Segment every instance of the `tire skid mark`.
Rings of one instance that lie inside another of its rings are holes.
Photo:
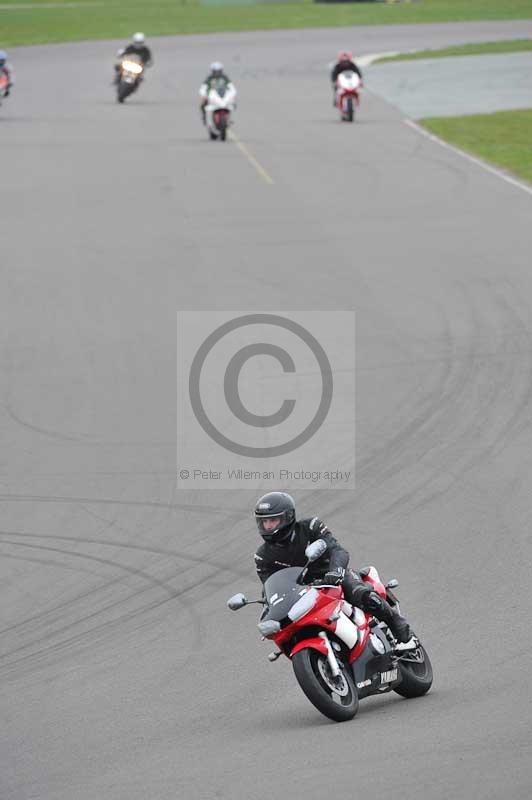
[[[229,585],[234,579],[234,574],[248,577],[248,571],[237,570],[226,564],[213,562],[205,558],[183,556],[173,551],[127,544],[115,541],[105,543],[98,539],[79,539],[72,537],[0,531],[0,536],[8,536],[20,538],[53,539],[65,540],[76,543],[104,545],[165,555],[170,555],[192,561],[192,567],[177,573],[163,582],[140,570],[128,567],[118,562],[60,548],[10,541],[6,539],[0,539],[0,543],[33,549],[48,550],[75,557],[92,560],[124,570],[130,574],[139,575],[150,582],[150,586],[104,606],[47,635],[2,655],[1,659],[44,641],[105,612],[144,594],[155,586],[164,588],[169,596],[162,602],[178,599],[187,609],[194,622],[194,629],[199,642],[201,642],[201,629],[200,622],[184,599],[185,595],[195,588],[210,583],[220,574],[231,572],[231,577],[221,582],[220,586]],[[6,628],[4,632],[11,631],[32,623],[40,621],[85,599],[102,591],[111,586],[125,580],[122,576],[90,589],[80,595],[32,617]],[[215,571],[205,579],[195,580],[192,585],[178,591],[169,585],[168,581],[181,577],[186,572],[199,566],[209,566]],[[122,620],[148,611],[162,603],[151,604],[103,624],[98,629],[121,623]],[[89,631],[78,635],[85,638]]]
[[[0,405],[8,418],[24,429],[47,437],[60,442],[71,443],[84,446],[113,447],[175,448],[175,443],[163,441],[156,442],[140,441],[132,441],[106,440],[96,434],[92,434],[81,432],[75,432],[67,433],[38,426],[24,419],[14,411],[9,395]],[[9,367],[5,372],[12,373]]]
[[[17,415],[12,408],[9,401],[6,401],[0,406],[11,420],[23,428],[32,432],[47,436],[47,437],[61,441],[81,443],[90,436],[87,434],[67,434],[42,428],[24,420]]]
[[[51,622],[54,621],[53,615],[72,608],[76,604],[81,603],[94,595],[100,594],[115,585],[124,582],[124,576],[120,576],[90,589],[85,592],[25,619],[4,628],[0,630],[0,634],[6,634],[24,627],[29,626],[33,623],[42,623],[46,621],[46,618],[51,617]],[[151,590],[149,588],[135,592],[110,605],[101,608],[95,613],[102,613],[115,605],[133,599],[142,593]],[[169,599],[180,599],[182,604],[190,611],[189,607],[183,600],[183,594],[189,591],[196,586],[203,585],[203,578],[201,582],[195,581],[193,586],[189,586],[182,592],[175,590],[173,594]],[[221,570],[217,570],[207,579],[212,583],[214,577],[221,573]],[[170,579],[173,580],[182,577],[182,573],[177,573]],[[226,585],[232,582],[232,577],[224,582],[220,585]],[[76,620],[72,625],[82,621],[86,618],[81,618],[80,620]],[[6,542],[0,540],[0,544],[5,544]],[[10,541],[6,543],[13,545]],[[66,565],[58,564],[60,567]],[[13,559],[17,556],[11,556]],[[82,554],[78,554],[82,558]],[[39,559],[32,559],[39,561]]]
[[[532,405],[532,334],[511,306],[504,298],[499,301],[501,307],[508,317],[520,328],[521,332],[529,341],[529,347],[519,351],[519,355],[526,356],[525,369],[518,369],[525,375],[524,384],[511,414],[505,421],[491,442],[487,442],[482,450],[463,464],[458,472],[447,471],[453,475],[453,483],[459,481],[464,482],[463,475],[487,459],[500,453],[508,443],[509,438],[514,438],[532,425],[531,413]],[[503,394],[512,386],[512,396],[515,391],[515,369],[508,369],[508,375],[506,379],[504,373],[499,376],[497,396],[492,400],[492,406],[502,390]],[[434,492],[415,506],[415,510],[438,498],[447,491],[447,487],[444,491]],[[512,367],[511,361],[506,359],[508,366]],[[509,354],[505,350],[504,357]]]
[[[87,590],[77,595],[36,614],[12,624],[0,630],[0,635],[5,634],[25,626],[43,619],[49,615],[59,612],[75,604],[88,599],[93,595],[100,593],[120,583],[124,583],[127,578],[123,574],[113,578]],[[81,571],[101,577],[100,573],[84,570],[80,567],[74,567],[50,560],[46,563],[54,564],[65,569]],[[41,559],[19,556],[20,560],[36,561],[40,563]],[[7,542],[0,539],[0,545],[5,544],[13,545],[13,543]],[[2,553],[2,558],[7,557],[16,558],[18,557],[13,555],[7,556]]]
[[[418,460],[425,459],[434,450],[440,450],[440,463],[427,461],[422,462],[432,471],[427,478],[391,503],[385,510],[394,513],[406,504],[410,504],[421,494],[420,501],[411,508],[415,511],[443,495],[470,470],[481,464],[499,448],[505,446],[511,433],[530,425],[530,409],[532,402],[532,338],[529,330],[507,299],[499,293],[493,295],[493,287],[487,280],[482,288],[490,292],[492,305],[499,311],[499,323],[495,329],[490,322],[484,321],[477,308],[478,291],[473,298],[469,290],[462,286],[463,294],[467,296],[474,335],[470,337],[469,355],[455,377],[448,391],[440,397],[439,407],[428,425],[420,431],[427,440],[422,454],[417,453]],[[500,424],[500,416],[494,424],[489,417],[502,397],[503,401],[511,386],[512,397],[516,390],[516,377],[524,373],[524,380],[519,381],[518,397],[506,419]],[[529,344],[511,351],[521,357],[516,367],[516,359],[507,358],[511,354],[504,348],[508,337],[508,330],[511,336],[524,337]],[[489,360],[479,354],[477,348],[486,338],[498,335]],[[426,491],[437,478],[446,473],[453,478],[446,487],[427,494]],[[489,388],[483,391],[475,401],[474,414],[469,411],[468,395],[481,385]],[[458,446],[472,441],[475,452],[470,455],[452,454]],[[456,420],[464,417],[460,410],[466,408],[465,424],[457,427]],[[494,437],[490,436],[483,442],[478,438],[498,428]],[[494,355],[501,361],[496,373],[492,359]]]
[[[414,417],[407,422],[398,433],[393,435],[391,439],[380,445],[377,450],[361,461],[359,469],[360,480],[366,477],[374,479],[369,485],[360,490],[360,498],[385,480],[388,480],[398,472],[404,469],[405,442],[411,443],[415,437],[419,435],[420,429],[431,421],[441,408],[442,396],[452,379],[452,339],[449,324],[442,307],[438,308],[443,318],[443,346],[448,355],[438,362],[441,367],[440,372],[436,379],[436,384],[421,402],[421,406]],[[403,405],[407,405],[411,396],[416,398],[419,388],[416,384],[403,401]],[[414,453],[411,457],[412,464],[418,460]]]
[[[77,644],[82,643],[82,649],[91,649],[97,640],[93,637],[96,632],[102,633],[102,638],[110,634],[112,626],[122,625],[132,619],[138,618],[140,614],[146,614],[168,603],[172,598],[167,597],[147,604],[141,610],[137,609],[124,613],[117,619],[101,623],[83,632],[49,645],[40,648],[34,652],[8,661],[0,665],[0,669],[4,672],[13,667],[17,667],[21,664],[27,664],[29,660],[36,666],[38,659],[42,659],[52,654],[56,654]],[[182,667],[186,664],[193,653],[200,647],[202,642],[201,631],[201,618],[196,614],[193,618],[193,631],[196,635],[195,647],[190,649]],[[204,579],[201,585],[195,584],[177,592],[175,597],[180,598],[191,590],[198,588],[204,589],[217,574]],[[36,643],[33,642],[2,655],[1,659],[8,657]],[[227,585],[225,581],[217,585],[217,589]],[[96,615],[101,612],[96,612],[85,619]],[[149,590],[144,589],[139,594]],[[190,628],[186,629],[190,634]],[[126,598],[123,602],[130,599]]]
[[[134,507],[158,508],[174,510],[191,511],[199,514],[210,513],[217,515],[224,515],[241,514],[243,510],[235,508],[222,508],[215,506],[204,505],[200,506],[187,503],[177,503],[143,500],[122,500],[114,498],[100,498],[64,496],[18,494],[9,493],[0,495],[0,502],[25,502],[69,504],[79,505],[86,504]]]
[[[15,554],[2,553],[1,558],[21,561],[56,567],[70,571],[101,577],[101,573],[91,570],[86,569],[80,566],[71,566],[57,560],[49,559],[41,559],[36,557],[13,555]],[[0,635],[11,630],[12,626],[6,628],[0,629]],[[12,543],[0,541],[0,546],[3,544],[10,544]]]
[[[229,564],[214,560],[208,556],[203,557],[190,555],[180,551],[144,545],[138,545],[118,540],[68,536],[60,534],[38,534],[26,532],[0,530],[0,536],[11,536],[42,540],[56,540],[85,545],[94,545],[121,548],[125,550],[132,550],[152,554],[177,558],[197,565],[206,564],[215,568],[232,572],[235,576],[244,578],[248,576],[248,572],[234,567]],[[224,549],[225,543],[219,549]]]
[[[475,343],[482,340],[482,329],[466,288],[461,286],[462,296],[468,299],[467,307],[469,311],[470,328],[477,333],[468,337],[467,350],[460,361],[456,361],[453,352],[449,357],[449,372],[450,378],[444,391],[436,397],[432,412],[422,424],[413,431],[411,440],[406,443],[413,451],[407,463],[403,462],[403,468],[408,468],[425,459],[433,449],[439,447],[442,441],[454,442],[456,427],[455,423],[456,415],[453,404],[461,405],[461,400],[473,381],[474,371],[478,372],[479,365],[475,360]],[[394,513],[403,505],[411,501],[417,492],[431,485],[435,476],[439,476],[446,469],[440,464],[422,483],[402,495],[386,507],[386,513]],[[456,351],[456,340],[452,350]],[[442,425],[448,419],[450,424]],[[452,345],[452,338],[449,332],[449,338]],[[465,439],[463,433],[459,438]],[[420,445],[424,449],[419,452]],[[478,420],[478,408],[476,417]]]
[[[532,421],[530,413],[532,405],[532,320],[529,320],[528,327],[521,317],[516,307],[510,305],[506,297],[502,296],[498,299],[502,308],[506,311],[508,316],[512,316],[522,336],[526,339],[528,346],[521,355],[528,355],[527,370],[527,382],[520,401],[511,417],[506,422],[493,444],[494,451],[500,445],[504,446],[509,435],[519,433],[526,427],[530,428]],[[519,303],[519,297],[513,286],[508,283],[514,293],[515,299]],[[526,307],[526,314],[530,316],[530,310]]]
[[[174,599],[180,599],[191,587],[181,590],[177,590],[170,586],[167,581],[161,581],[142,570],[127,566],[116,561],[53,547],[11,541],[4,539],[2,541],[11,545],[36,550],[41,550],[59,553],[77,558],[84,559],[120,569],[132,576],[141,578],[148,582],[149,586],[131,593],[127,597],[116,600],[46,635],[0,655],[1,660],[15,653],[25,650],[62,633],[84,622],[134,599],[154,589],[162,589],[167,595],[163,601],[157,601],[156,606]],[[153,603],[125,615],[125,619],[136,614],[143,613],[151,607]],[[122,618],[102,623],[102,628],[120,622]],[[83,632],[80,636],[86,636]]]
[[[96,632],[104,632],[108,636],[112,631],[112,626],[123,625],[130,619],[137,617],[141,614],[145,614],[166,604],[171,598],[163,598],[147,604],[140,610],[136,609],[125,613],[114,620],[101,623],[60,641],[41,647],[35,651],[17,658],[4,661],[4,659],[21,652],[36,644],[48,641],[53,635],[48,636],[27,644],[3,654],[0,658],[3,663],[0,664],[0,670],[22,664],[27,664],[28,660],[35,664],[37,659],[52,654],[61,652],[70,648],[74,645],[81,643],[88,647],[92,647],[96,640],[92,638]],[[62,628],[54,634],[62,633],[77,623]],[[98,615],[99,611],[82,619],[82,622]]]
[[[459,476],[478,466],[491,456],[498,447],[504,447],[515,428],[524,424],[529,428],[531,423],[530,412],[532,397],[532,338],[529,330],[524,324],[516,310],[501,293],[496,293],[493,298],[494,305],[499,309],[501,319],[499,348],[503,361],[497,372],[493,390],[484,394],[480,408],[481,414],[476,410],[473,418],[460,438],[471,439],[480,428],[489,431],[494,427],[495,435],[487,439],[483,446],[460,466]],[[511,336],[524,337],[528,342],[528,347],[519,349],[519,355],[523,357],[517,361],[508,357],[505,345],[508,329]],[[490,425],[489,416],[501,398],[504,402],[504,398],[511,392],[512,403],[509,414],[505,418],[499,415],[495,423]],[[479,369],[478,374],[483,386],[487,385],[484,372]],[[490,283],[484,280],[487,289],[492,290]],[[489,375],[493,374],[493,370],[489,369]],[[522,375],[523,379],[515,380]]]

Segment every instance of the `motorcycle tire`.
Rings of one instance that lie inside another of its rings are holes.
[[[296,653],[292,658],[292,664],[296,679],[307,698],[320,712],[330,719],[339,722],[350,720],[357,714],[359,704],[358,695],[352,674],[348,668],[341,668],[340,693],[334,691],[329,682],[334,680],[331,675],[329,665],[326,657],[313,648],[306,648]]]
[[[225,118],[226,117],[221,117],[218,127],[219,129],[220,140],[222,141],[226,141],[227,129],[227,122]]]
[[[429,656],[421,643],[415,652],[411,654],[406,654],[401,657],[398,662],[398,666],[401,677],[401,683],[393,689],[396,693],[406,698],[410,698],[419,697],[427,693],[431,687],[433,680],[433,671]]]
[[[354,116],[354,108],[353,101],[352,97],[348,97],[346,103],[346,120],[350,122],[353,122]]]
[[[121,81],[118,86],[117,94],[117,98],[119,103],[123,103],[126,97],[130,94],[132,90],[129,84]]]

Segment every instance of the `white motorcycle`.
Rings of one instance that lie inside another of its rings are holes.
[[[209,134],[210,140],[215,140],[226,141],[227,130],[231,122],[231,113],[236,109],[236,90],[232,84],[222,81],[212,86],[209,90],[206,97],[207,101],[205,108],[205,121]]]

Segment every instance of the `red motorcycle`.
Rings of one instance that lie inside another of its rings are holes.
[[[351,720],[358,711],[359,700],[369,696],[393,691],[407,698],[422,696],[432,686],[433,674],[429,656],[420,641],[415,637],[416,647],[403,652],[396,650],[397,643],[387,625],[346,602],[341,586],[307,585],[305,581],[310,563],[323,555],[328,546],[322,539],[307,546],[306,555],[308,561],[304,568],[290,567],[275,572],[264,584],[264,600],[249,601],[240,593],[230,598],[227,604],[232,611],[253,603],[263,604],[264,608],[258,627],[263,639],[273,640],[279,649],[268,656],[271,662],[283,654],[291,660],[296,679],[308,699],[321,713],[335,721]],[[374,566],[360,571],[361,576],[400,614],[398,601],[392,590],[399,584],[394,579],[383,585]]]
[[[336,105],[340,113],[340,116],[343,121],[353,122],[355,114],[355,108],[359,106],[359,94],[362,83],[358,74],[352,71],[344,71],[338,75],[336,83]]]
[[[0,106],[2,99],[4,99],[8,90],[9,83],[9,79],[7,75],[4,70],[0,68]]]

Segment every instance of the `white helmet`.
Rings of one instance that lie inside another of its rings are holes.
[[[210,66],[210,70],[212,74],[222,74],[224,69],[223,65],[221,62],[215,61],[216,62],[212,62]]]
[[[141,45],[145,43],[145,37],[143,33],[142,32],[138,32],[133,35],[132,40],[134,44],[136,44]]]

